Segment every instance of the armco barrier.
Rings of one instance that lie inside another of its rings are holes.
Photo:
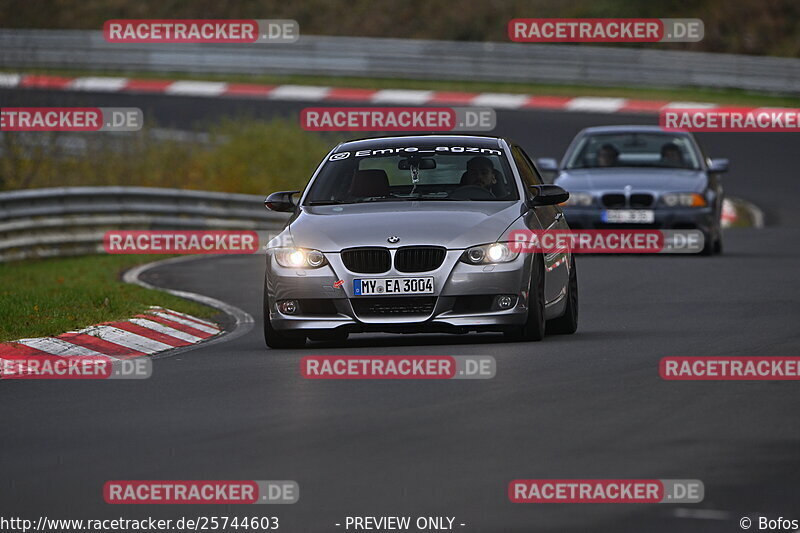
[[[22,259],[85,254],[102,252],[103,233],[111,229],[126,230],[252,230],[264,233],[279,230],[288,219],[287,215],[268,211],[264,206],[264,196],[159,188],[113,187],[74,187],[21,190],[0,193],[0,262]]]
[[[166,44],[107,43],[99,31],[73,30],[16,30],[0,29],[0,67],[17,69],[42,68],[189,73],[268,74],[299,74],[323,76],[358,76],[395,78],[579,84],[597,86],[640,86],[733,88],[786,93],[800,93],[800,59],[660,50],[653,48],[628,48],[578,45],[441,41],[404,39],[302,36],[298,42],[290,44]]]

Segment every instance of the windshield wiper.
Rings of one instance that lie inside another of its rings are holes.
[[[349,204],[354,202],[348,202],[340,200],[325,200],[321,201],[310,201],[305,205],[314,206],[334,205],[343,204]]]

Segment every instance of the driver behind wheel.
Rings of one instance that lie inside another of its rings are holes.
[[[492,187],[496,182],[496,172],[490,159],[483,156],[477,156],[468,160],[466,166],[467,170],[462,177],[461,182],[461,186],[474,186],[483,188],[491,192]]]

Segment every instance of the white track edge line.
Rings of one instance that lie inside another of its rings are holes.
[[[160,266],[188,261],[209,258],[202,256],[184,256],[161,260],[134,267],[126,271],[123,275],[123,281],[132,284],[145,288],[165,292],[176,296],[212,307],[232,317],[235,321],[232,330],[223,330],[217,335],[211,338],[189,346],[175,348],[149,356],[153,358],[159,358],[168,357],[203,346],[229,341],[245,335],[254,327],[254,318],[244,310],[222,301],[200,294],[155,286],[141,280],[139,276],[151,269]]]

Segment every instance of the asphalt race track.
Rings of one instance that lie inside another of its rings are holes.
[[[462,531],[738,532],[742,515],[799,518],[800,436],[798,382],[666,382],[658,376],[658,360],[665,356],[797,356],[800,349],[800,291],[796,280],[800,267],[796,138],[780,133],[697,135],[711,157],[730,157],[732,171],[724,177],[727,194],[753,201],[766,212],[767,228],[727,230],[723,256],[579,256],[581,311],[579,333],[535,343],[502,343],[497,335],[355,335],[345,345],[311,343],[302,351],[268,351],[260,331],[263,256],[241,256],[198,259],[152,270],[144,276],[149,283],[208,295],[244,309],[256,319],[255,327],[242,337],[156,360],[150,380],[4,382],[0,389],[2,440],[0,451],[0,505],[17,516],[64,518],[278,515],[283,531],[342,531],[345,516],[454,516]],[[113,506],[103,503],[102,485],[112,479],[294,479],[300,484],[300,502],[290,506]],[[494,355],[498,372],[494,380],[414,381],[312,381],[300,377],[299,358],[311,354],[394,355]],[[702,504],[510,504],[506,493],[508,482],[518,478],[701,479],[706,487]],[[43,91],[0,91],[0,101],[24,99],[27,105],[141,106],[163,125],[183,128],[221,115],[266,117],[296,113],[304,104],[162,96],[71,94]],[[516,139],[534,156],[560,156],[577,130],[590,125],[656,122],[654,116],[498,111],[498,134]]]

